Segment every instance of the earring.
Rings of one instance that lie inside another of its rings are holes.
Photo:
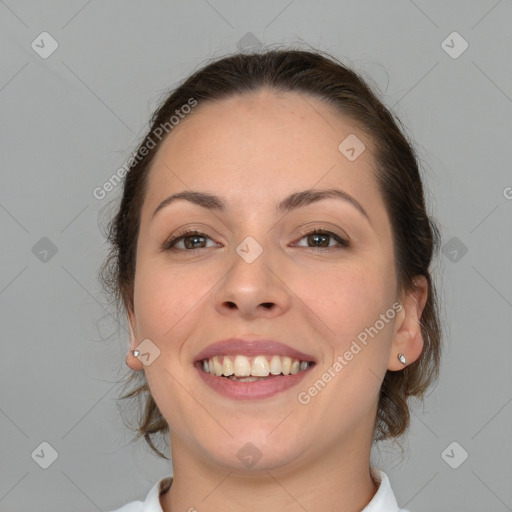
[[[403,353],[399,353],[397,356],[398,360],[403,364],[405,365],[406,363],[406,359]]]
[[[138,350],[132,350],[133,355],[134,357],[138,357],[140,355],[140,351]]]

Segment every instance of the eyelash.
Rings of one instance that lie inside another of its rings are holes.
[[[329,236],[338,242],[339,246],[337,247],[307,247],[314,250],[323,251],[345,249],[350,246],[349,242],[337,234],[322,228],[315,228],[315,229],[305,232],[300,233],[301,237],[299,241],[309,236],[316,234],[320,234]],[[196,236],[211,239],[208,235],[196,230],[190,230],[176,235],[165,241],[161,248],[164,251],[171,250],[178,251],[193,252],[202,249],[204,248],[188,249],[176,249],[175,245],[182,240],[191,236]]]
[[[348,241],[337,234],[324,228],[316,228],[304,232],[300,232],[301,238],[299,241],[309,236],[316,234],[320,234],[329,236],[335,240],[340,245],[337,247],[308,247],[308,248],[320,251],[343,249],[347,249],[350,245]]]

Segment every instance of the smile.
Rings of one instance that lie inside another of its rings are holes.
[[[241,400],[257,400],[271,398],[295,387],[312,369],[316,364],[317,359],[313,355],[305,353],[284,343],[269,339],[256,339],[247,337],[226,339],[211,344],[194,356],[193,364],[202,382],[214,392],[230,399]]]
[[[260,355],[253,357],[249,357],[239,354],[237,355],[217,355],[207,359],[203,359],[200,363],[204,372],[219,377],[226,377],[232,380],[247,382],[253,382],[270,376],[287,375],[294,375],[309,368],[314,363],[311,361],[303,361],[286,356],[276,355]]]
[[[195,366],[202,381],[215,392],[227,398],[246,401],[268,399],[285,392],[298,385],[302,380],[312,369],[316,363],[279,355],[260,355],[252,357],[230,354],[232,355],[218,355],[196,361]]]

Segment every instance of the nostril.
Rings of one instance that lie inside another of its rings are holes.
[[[267,309],[271,309],[273,307],[273,303],[262,303],[262,306],[266,308]]]

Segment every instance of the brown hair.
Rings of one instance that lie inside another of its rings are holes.
[[[414,150],[401,129],[400,121],[385,107],[359,75],[332,57],[315,52],[296,50],[273,50],[262,53],[232,55],[212,62],[195,72],[170,94],[152,116],[150,129],[141,143],[127,173],[120,207],[109,224],[107,238],[111,245],[110,252],[100,271],[100,279],[119,310],[133,309],[133,298],[136,252],[141,208],[144,200],[146,181],[155,155],[165,137],[154,144],[154,132],[166,123],[184,105],[194,99],[200,106],[207,102],[266,88],[277,91],[293,91],[306,94],[322,100],[353,121],[368,135],[374,146],[374,173],[391,221],[399,291],[414,290],[413,276],[424,275],[429,285],[428,297],[420,321],[424,347],[420,358],[400,371],[387,371],[381,387],[374,433],[374,441],[398,437],[408,429],[410,418],[407,397],[422,398],[430,385],[437,379],[439,371],[441,331],[436,293],[429,269],[433,255],[438,251],[440,235],[434,220],[427,214],[422,183]],[[138,398],[139,414],[136,438],[144,437],[148,444],[160,457],[167,458],[154,446],[153,435],[168,433],[168,426],[151,394],[144,373],[131,371],[124,389],[134,383],[133,389],[120,398]]]

